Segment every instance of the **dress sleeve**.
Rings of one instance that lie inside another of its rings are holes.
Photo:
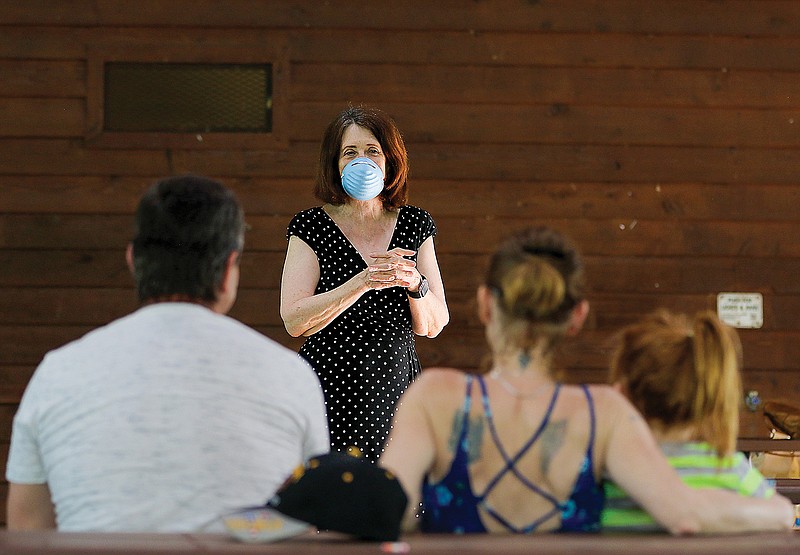
[[[408,216],[411,221],[410,227],[414,230],[414,243],[413,249],[417,250],[422,244],[426,240],[430,237],[435,237],[437,233],[437,227],[431,215],[426,211],[420,208],[413,206],[407,206],[406,208],[409,212]]]
[[[427,211],[420,209],[421,214],[422,230],[422,243],[429,237],[435,237],[437,233],[437,228],[435,223],[431,215]]]
[[[320,214],[321,208],[312,208],[302,211],[296,214],[289,223],[286,234],[287,242],[292,236],[296,236],[308,245],[317,253],[318,248],[318,244],[321,239],[319,231],[320,221]]]
[[[437,229],[433,219],[428,212],[420,208],[413,206],[407,205],[402,207],[398,217],[398,221],[390,248],[395,247],[399,247],[411,250],[418,251],[423,243],[429,238],[436,235]],[[416,260],[416,255],[414,255],[413,260]]]

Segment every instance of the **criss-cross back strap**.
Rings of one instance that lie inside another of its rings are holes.
[[[551,414],[560,393],[561,383],[556,384],[544,417],[538,428],[531,437],[517,452],[513,457],[509,456],[502,443],[497,432],[489,402],[486,385],[482,377],[478,376],[478,382],[481,388],[482,402],[493,440],[504,461],[504,467],[500,469],[479,496],[481,507],[498,522],[512,532],[525,533],[535,530],[542,523],[564,509],[563,504],[552,495],[533,483],[518,470],[515,465],[529,450],[540,437],[550,420]],[[486,502],[486,498],[500,480],[510,471],[520,482],[528,488],[553,504],[553,509],[533,522],[521,528],[517,528],[512,525]]]

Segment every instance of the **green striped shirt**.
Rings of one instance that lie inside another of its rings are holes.
[[[717,457],[716,453],[706,442],[692,442],[688,443],[661,443],[662,450],[683,481],[692,488],[711,488],[735,491],[742,495],[761,498],[768,498],[774,494],[774,488],[756,469],[752,468],[743,453],[739,452],[721,459]],[[654,531],[663,529],[620,488],[612,482],[607,480],[604,485],[606,502],[601,518],[601,523],[604,531]]]

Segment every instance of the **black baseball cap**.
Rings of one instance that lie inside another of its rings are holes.
[[[227,529],[237,538],[247,541],[274,541],[302,533],[312,526],[318,529],[345,533],[367,541],[397,541],[407,503],[407,497],[400,484],[390,471],[366,460],[338,452],[333,452],[311,458],[296,468],[287,480],[264,506],[245,508],[222,517]]]

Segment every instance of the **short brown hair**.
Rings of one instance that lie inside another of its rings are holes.
[[[218,181],[203,176],[188,174],[164,178],[153,184],[142,196],[136,212],[136,231],[132,242],[135,279],[140,302],[144,302],[174,295],[184,295],[200,301],[215,301],[224,277],[228,258],[232,252],[242,253],[245,227],[243,210],[234,193]]]
[[[346,129],[352,125],[357,125],[370,131],[376,138],[380,144],[386,159],[386,171],[384,188],[380,195],[384,208],[395,209],[407,204],[408,189],[407,180],[409,168],[407,151],[400,132],[393,119],[379,109],[360,106],[346,108],[328,125],[324,133],[320,150],[319,167],[314,189],[315,196],[324,202],[336,205],[344,204],[348,197],[342,186],[339,171],[339,162],[342,138]]]

